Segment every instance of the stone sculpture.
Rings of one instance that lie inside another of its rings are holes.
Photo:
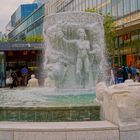
[[[103,27],[102,17],[95,13],[73,12],[67,12],[65,13],[57,14],[48,16],[46,20],[46,32],[47,46],[46,53],[47,55],[45,61],[45,69],[47,77],[55,81],[55,85],[57,88],[68,89],[90,89],[94,88],[102,72],[105,62],[104,51],[104,44],[103,40],[104,36]],[[100,66],[100,65],[102,65],[102,70]]]
[[[77,39],[73,40],[66,40],[64,37],[63,40],[65,43],[70,43],[71,45],[69,46],[72,46],[73,43],[76,47],[75,50],[77,51],[76,62],[76,73],[78,77],[79,83],[81,83],[82,86],[82,81],[83,81],[86,83],[83,85],[87,84],[88,84],[88,83],[90,68],[89,56],[88,56],[90,49],[90,43],[89,41],[84,38],[86,38],[86,34],[84,29],[83,28],[79,28],[78,30],[77,28],[77,34],[79,39],[75,40]]]
[[[125,83],[121,84],[115,85],[108,87],[102,82],[102,83],[97,84],[96,91],[97,96],[97,100],[101,105],[102,108],[101,113],[101,119],[110,121],[116,124],[122,129],[130,129],[139,127],[140,115],[140,83],[134,82],[132,81],[134,80],[126,80]]]

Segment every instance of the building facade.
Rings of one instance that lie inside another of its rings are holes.
[[[19,24],[29,15],[36,9],[37,9],[37,4],[33,3],[34,4],[24,4],[20,5],[16,11],[12,14],[11,19],[11,24],[14,28],[15,27]]]
[[[111,14],[114,18],[117,30],[117,38],[116,45],[117,43],[116,59],[115,59],[117,64],[122,65],[132,65],[136,64],[140,66],[140,0],[66,0],[62,2],[61,3],[57,8],[56,6],[56,12],[73,11],[85,11],[85,10],[94,8],[96,10],[100,13],[105,14]]]
[[[38,6],[42,6],[40,5],[44,4],[50,0],[34,0],[33,3],[37,3]]]
[[[110,14],[114,17],[116,28],[117,35],[117,39],[116,43],[117,49],[115,53],[116,55],[115,60],[117,64],[122,65],[126,65],[124,64],[131,65],[136,64],[136,63],[140,65],[140,45],[139,47],[140,41],[140,0],[39,0],[35,0],[34,2],[41,6],[29,15],[8,34],[9,38],[12,38],[16,40],[23,40],[27,37],[32,36],[38,36],[43,34],[43,27],[44,17],[51,13],[63,12],[68,11],[84,11],[88,9],[94,9],[103,14]]]
[[[18,41],[25,40],[25,38],[27,38],[33,36],[41,36],[43,31],[43,24],[45,13],[45,9],[44,5],[41,5],[40,7],[35,10],[27,16],[19,23],[14,28],[8,35],[8,38],[13,39]]]

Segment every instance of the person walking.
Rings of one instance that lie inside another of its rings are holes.
[[[120,68],[122,67],[118,68],[117,73],[117,84],[125,82],[124,81],[124,72],[122,68]]]
[[[28,76],[28,72],[29,74],[28,68],[24,66],[21,70],[21,74],[23,78],[24,87],[25,86],[27,86]]]
[[[123,82],[128,79],[128,71],[126,66],[122,66],[123,74]]]
[[[13,80],[11,84],[10,83],[10,88],[17,87],[18,83],[18,79],[17,75],[13,70],[11,73],[12,80]]]

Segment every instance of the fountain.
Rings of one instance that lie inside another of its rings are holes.
[[[62,89],[80,89],[95,90],[94,88],[97,82],[98,81],[104,78],[104,66],[105,62],[104,51],[104,37],[102,17],[98,14],[79,12],[68,12],[66,13],[62,13],[49,16],[46,19],[45,31],[45,36],[47,41],[47,45],[45,61],[45,71],[47,71],[47,76],[51,80],[55,81],[55,87]]]
[[[12,90],[5,90],[1,91],[0,96],[0,121],[40,121],[38,122],[47,121],[51,122],[58,121],[74,121],[95,120],[99,120],[100,105],[95,101],[95,86],[97,82],[104,80],[105,75],[104,72],[105,59],[104,55],[104,43],[103,20],[101,16],[96,13],[74,12],[67,12],[65,13],[60,13],[51,15],[46,17],[46,21],[44,30],[45,34],[46,42],[46,50],[44,64],[45,82],[44,84],[46,87],[20,89]]]
[[[0,91],[0,121],[15,121],[17,122],[1,122],[0,125],[0,139],[18,140],[16,139],[24,140],[28,139],[33,140],[33,139],[70,140],[83,140],[87,139],[104,140],[140,140],[140,83],[134,82],[132,80],[128,80],[124,83],[107,87],[103,81],[105,77],[104,68],[105,63],[105,58],[103,54],[104,50],[104,41],[102,17],[95,13],[73,12],[66,13],[62,13],[51,15],[46,18],[45,31],[45,35],[47,42],[46,47],[46,54],[44,62],[45,78],[44,87],[33,88],[33,86],[38,86],[38,82],[34,75],[28,84],[29,88],[8,90],[5,89]],[[69,121],[85,121],[83,122],[67,122]],[[28,121],[28,123],[18,122],[17,121]],[[95,84],[96,86],[96,98],[95,95]],[[90,120],[95,120],[88,122]]]

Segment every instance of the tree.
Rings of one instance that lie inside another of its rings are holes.
[[[111,57],[113,61],[112,63],[114,64],[115,54],[115,48],[116,44],[115,46],[116,34],[116,28],[115,26],[113,17],[108,13],[109,14],[104,15],[100,13],[94,8],[92,9],[87,9],[86,12],[96,12],[103,16],[104,20],[104,21],[103,25],[104,23],[105,38],[106,47],[106,51],[109,57]]]

